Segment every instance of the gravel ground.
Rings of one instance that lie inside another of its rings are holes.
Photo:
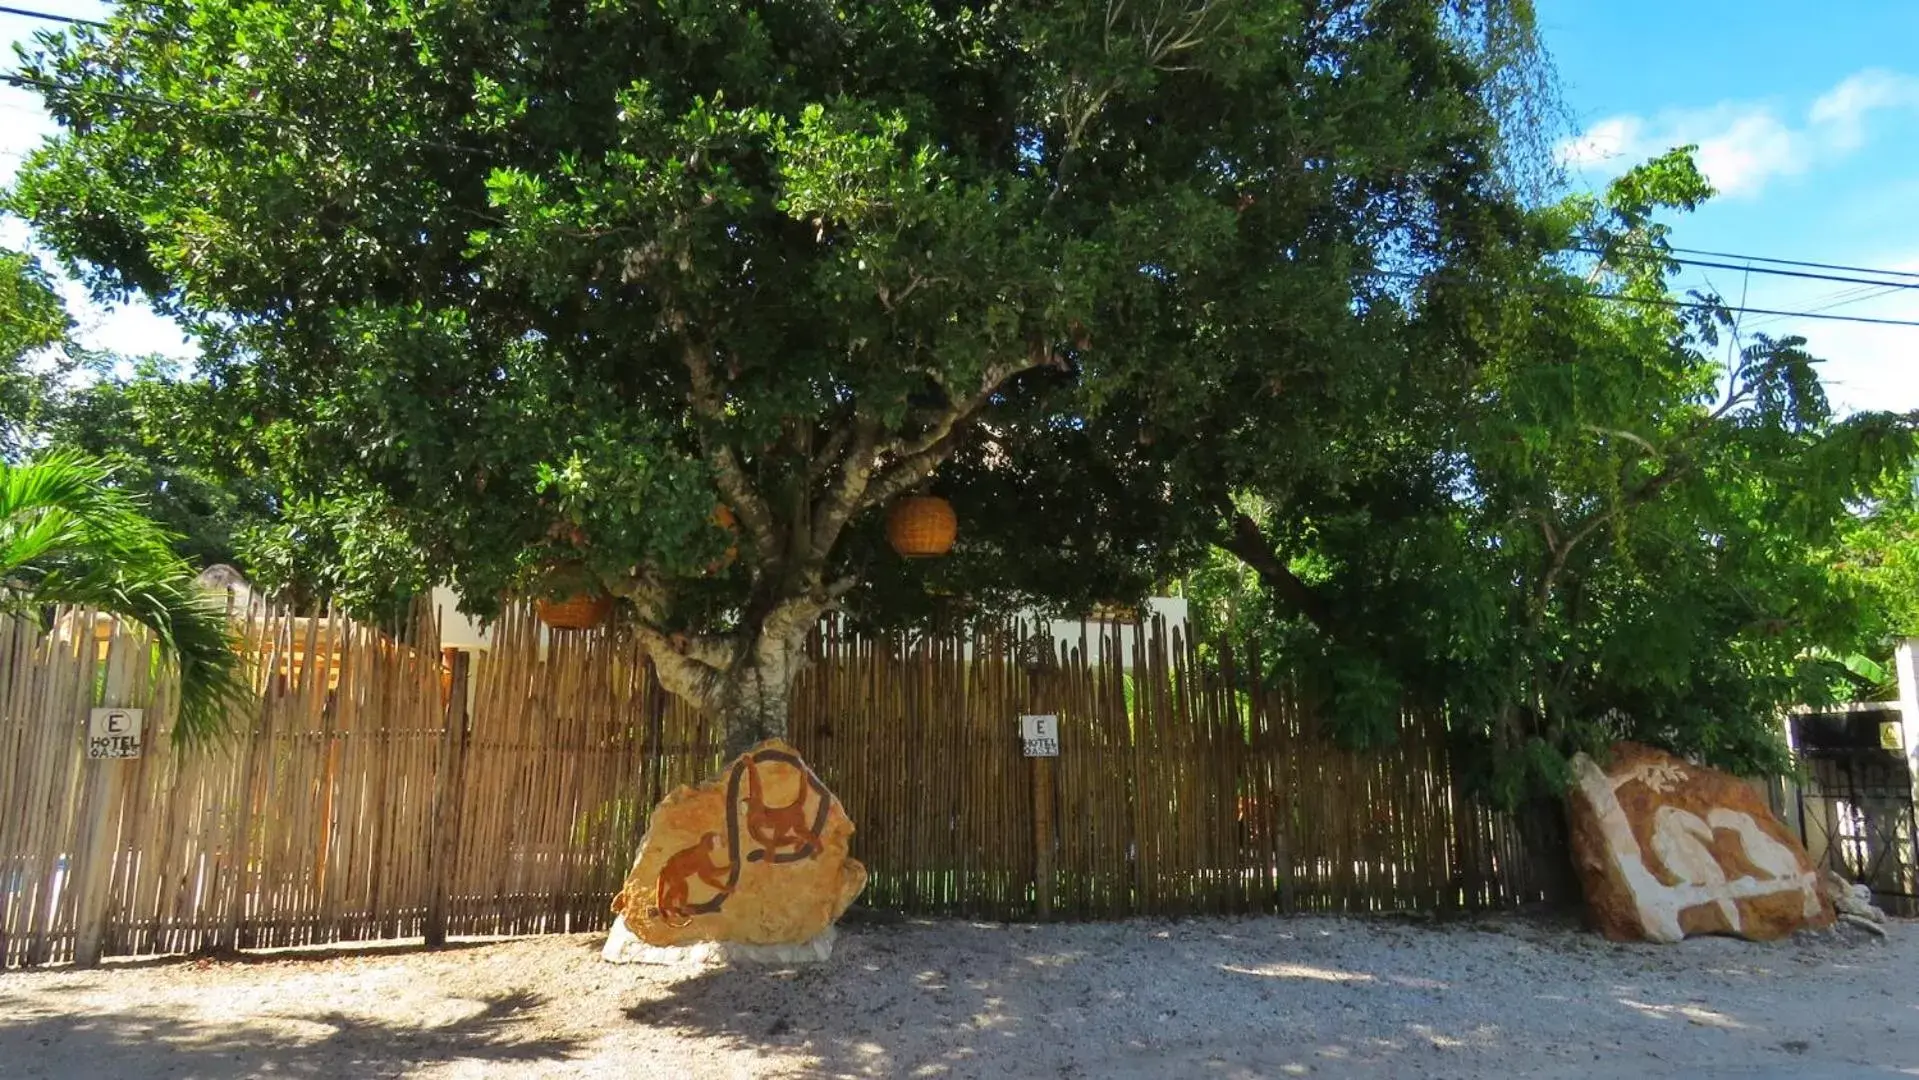
[[[598,960],[599,935],[463,943],[441,954],[391,946],[232,958],[118,962],[96,971],[53,970],[0,974],[0,1077],[888,1076],[1207,1077],[1841,1077],[1919,1074],[1919,923],[1896,923],[1883,943],[1849,930],[1767,945],[1706,938],[1671,947],[1610,945],[1563,922],[1509,916],[1445,923],[1320,918],[1164,921],[1035,927],[916,921],[849,925],[830,964],[790,971],[612,966]]]

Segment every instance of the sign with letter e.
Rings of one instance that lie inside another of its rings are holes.
[[[123,708],[93,708],[90,713],[87,746],[89,759],[136,758],[142,754],[144,710]]]
[[[1047,714],[1043,715],[1024,715],[1020,717],[1021,733],[1025,757],[1057,757],[1059,752],[1057,715]]]

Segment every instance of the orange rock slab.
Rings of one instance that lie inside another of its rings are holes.
[[[1605,767],[1581,753],[1573,760],[1574,784],[1569,794],[1572,853],[1592,923],[1609,939],[1672,942],[1697,934],[1729,934],[1756,940],[1773,940],[1802,929],[1830,926],[1835,911],[1820,889],[1816,865],[1752,786],[1729,774],[1689,763],[1657,749],[1630,743],[1615,744]]]
[[[670,793],[653,812],[631,870],[612,907],[632,933],[650,946],[675,946],[706,942],[775,945],[806,943],[830,928],[865,887],[867,869],[847,853],[854,826],[841,805],[789,744],[768,739],[732,761],[717,776]]]

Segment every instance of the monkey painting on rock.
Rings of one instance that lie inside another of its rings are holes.
[[[747,786],[745,823],[748,835],[763,848],[748,855],[748,862],[781,854],[790,847],[795,855],[802,857],[812,854],[818,849],[820,839],[809,817],[806,804],[809,787],[804,782],[792,802],[782,806],[768,805],[758,763],[750,760],[743,764]]]
[[[694,845],[671,856],[659,874],[656,886],[656,906],[661,919],[673,926],[686,926],[697,912],[690,902],[691,882],[697,879],[723,896],[732,890],[728,874],[730,866],[717,860],[714,854],[722,845],[719,833],[709,831]]]

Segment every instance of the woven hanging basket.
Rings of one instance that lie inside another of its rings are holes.
[[[953,546],[957,535],[957,517],[950,503],[942,497],[916,495],[901,499],[890,508],[886,523],[886,533],[889,543],[900,555],[910,558],[936,557],[947,554]]]
[[[541,621],[550,627],[558,629],[588,629],[601,625],[613,611],[613,598],[603,592],[577,594],[564,600],[540,599],[537,604],[537,612]]]

